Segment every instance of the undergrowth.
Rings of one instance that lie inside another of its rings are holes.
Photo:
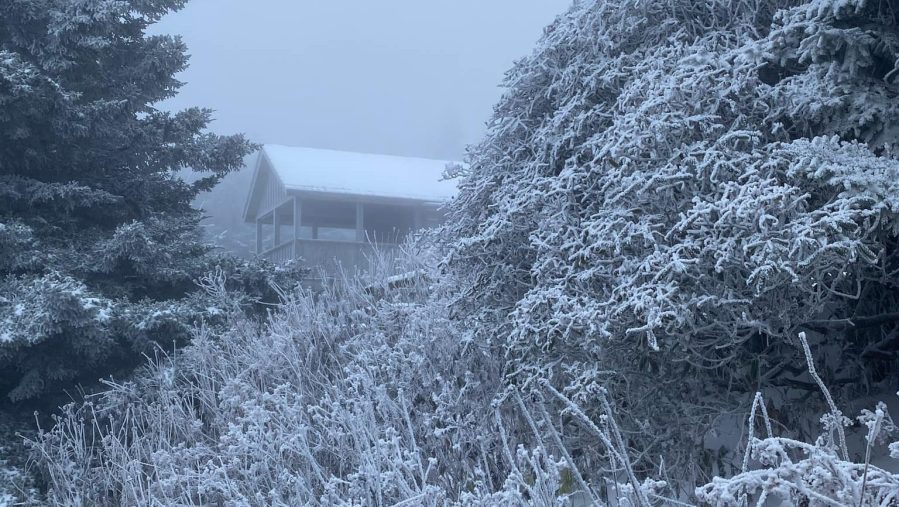
[[[200,327],[192,344],[172,354],[161,351],[131,381],[106,380],[106,391],[65,407],[53,425],[29,440],[33,465],[45,484],[48,505],[380,505],[694,505],[763,505],[767,498],[778,496],[799,505],[896,505],[899,477],[869,463],[850,463],[842,431],[848,420],[834,406],[822,420],[826,432],[814,444],[776,436],[761,393],[750,408],[748,447],[739,474],[692,489],[665,479],[678,475],[661,467],[655,477],[638,477],[631,465],[635,452],[629,434],[622,433],[605,389],[596,389],[588,402],[603,414],[591,420],[583,405],[545,380],[516,386],[503,379],[504,350],[474,340],[450,317],[448,299],[453,294],[425,251],[404,255],[396,265],[362,277],[345,277],[315,293],[303,290],[286,294],[263,327],[242,316],[239,305],[227,305],[228,293],[222,273],[207,276],[202,285],[230,309],[231,330],[220,335]],[[871,449],[897,430],[883,404],[862,415]],[[596,444],[587,451],[569,444],[589,438]],[[755,424],[761,417],[766,438],[756,438]],[[802,338],[813,376],[818,379],[806,340]]]

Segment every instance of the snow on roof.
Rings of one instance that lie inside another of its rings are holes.
[[[297,190],[410,199],[436,202],[448,200],[457,193],[456,181],[442,179],[443,170],[451,162],[439,160],[295,147],[268,144],[262,148],[274,171],[288,190]]]

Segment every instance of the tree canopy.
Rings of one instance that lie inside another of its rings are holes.
[[[202,241],[197,226],[202,214],[190,204],[195,196],[238,167],[253,147],[242,135],[218,136],[206,131],[213,112],[196,107],[173,113],[159,109],[158,103],[175,95],[181,85],[175,76],[188,65],[187,49],[179,37],[147,34],[147,28],[165,14],[183,7],[183,0],[11,0],[0,3],[0,370],[0,391],[16,401],[61,387],[86,375],[90,381],[158,341],[167,344],[184,340],[196,323],[217,318],[217,309],[198,291],[195,280],[218,265],[234,272],[233,280],[257,283],[268,275],[251,265],[218,256]],[[202,174],[190,184],[179,176],[187,168]]]

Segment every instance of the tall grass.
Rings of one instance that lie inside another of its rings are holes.
[[[219,335],[200,327],[191,345],[171,354],[161,350],[130,381],[106,380],[107,391],[63,408],[54,425],[29,441],[35,466],[47,485],[46,503],[53,505],[227,506],[366,505],[380,506],[457,505],[688,505],[663,482],[636,477],[630,463],[632,452],[603,391],[595,393],[600,418],[593,421],[581,405],[547,382],[513,386],[504,381],[505,351],[491,344],[478,342],[449,315],[454,291],[425,250],[373,261],[374,269],[363,276],[344,276],[316,291],[286,292],[265,323],[254,322],[228,302],[222,273],[211,275],[200,283],[232,310],[230,331]],[[761,396],[752,409],[763,413],[769,439],[751,439],[742,474],[698,488],[695,497],[717,505],[762,505],[768,496],[811,499],[811,505],[833,505],[824,499],[862,501],[865,483],[870,497],[887,506],[897,478],[875,467],[849,464],[839,452],[840,438],[811,445],[773,437]],[[895,428],[881,410],[871,442]],[[815,476],[822,465],[836,474],[829,483]]]
[[[443,300],[447,292],[432,261],[420,254],[372,260],[376,269],[362,276],[345,276],[315,292],[304,290],[283,294],[284,300],[263,326],[233,311],[231,331],[218,336],[201,327],[191,345],[175,353],[160,352],[131,381],[106,381],[107,390],[81,404],[66,405],[52,428],[45,428],[31,443],[35,462],[48,486],[48,502],[57,505],[367,505],[422,505],[557,502],[579,489],[570,484],[574,475],[582,489],[586,483],[570,455],[558,461],[559,430],[546,446],[533,437],[555,426],[544,407],[535,420],[533,402],[517,396],[515,404],[496,401],[503,392],[501,351],[466,340],[467,333],[455,325]],[[225,282],[220,273],[201,282],[208,291],[226,299]]]

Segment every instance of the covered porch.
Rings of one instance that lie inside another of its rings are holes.
[[[256,221],[256,254],[276,262],[283,262],[303,257],[309,264],[330,268],[337,264],[346,268],[365,265],[374,248],[391,251],[413,230],[438,223],[439,219],[434,212],[417,203],[403,203],[337,199],[292,195],[274,208],[259,216]]]

